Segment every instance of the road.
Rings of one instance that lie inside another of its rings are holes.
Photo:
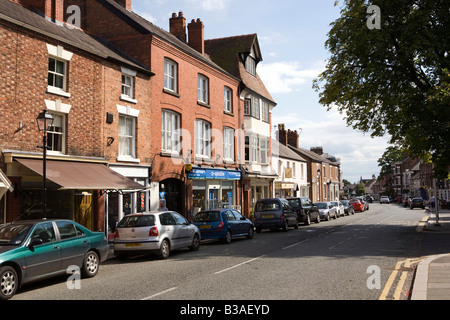
[[[183,250],[172,252],[168,260],[161,260],[149,255],[138,256],[124,260],[110,259],[102,265],[99,273],[95,278],[81,280],[80,289],[67,289],[66,276],[25,286],[12,300],[225,300],[352,300],[407,299],[414,269],[422,254],[423,235],[415,229],[425,214],[422,209],[409,210],[394,204],[389,205],[373,203],[368,211],[308,226],[300,226],[298,230],[291,229],[287,232],[277,231],[264,231],[251,239],[235,239],[229,246],[218,242],[203,242],[198,252]]]

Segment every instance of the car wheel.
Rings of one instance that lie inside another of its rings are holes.
[[[98,272],[99,268],[99,264],[100,264],[98,255],[97,253],[93,251],[89,251],[85,256],[82,267],[82,275],[87,278],[91,278],[95,276]]]
[[[158,254],[158,256],[162,259],[166,259],[169,257],[170,253],[170,245],[168,241],[166,239],[162,241]]]
[[[0,299],[2,300],[6,300],[11,299],[16,292],[18,288],[19,284],[19,282],[17,274],[14,268],[7,266],[0,268]]]
[[[330,217],[329,213],[328,213],[325,219],[326,221],[330,221],[331,217]]]
[[[230,230],[227,230],[227,231],[223,239],[222,239],[225,244],[230,244],[232,239],[232,235]]]
[[[321,219],[320,220],[320,216],[317,212],[315,223],[320,223]]]
[[[284,224],[282,229],[285,233],[286,232],[289,230],[288,221],[286,220],[285,219]]]
[[[200,240],[198,234],[195,234],[193,238],[192,245],[188,248],[192,251],[196,251],[199,250],[200,244]]]
[[[306,218],[305,225],[309,226],[311,223],[310,215],[308,214],[307,213]]]
[[[252,227],[251,225],[248,231],[247,238],[248,239],[253,239],[254,235],[253,225]]]

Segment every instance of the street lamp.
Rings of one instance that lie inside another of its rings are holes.
[[[43,219],[46,219],[46,195],[47,191],[46,176],[46,161],[47,151],[49,148],[47,144],[47,132],[52,128],[54,119],[51,114],[46,111],[48,110],[43,110],[36,119],[39,132],[43,132],[43,145],[37,147],[43,149]]]

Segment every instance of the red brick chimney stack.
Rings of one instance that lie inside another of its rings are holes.
[[[121,5],[129,11],[131,11],[131,0],[114,0]]]
[[[54,21],[64,22],[64,0],[9,0],[19,4],[26,8],[31,9],[31,10],[36,9],[43,13],[46,17]]]
[[[284,145],[287,146],[288,140],[288,135],[286,130],[285,129],[285,124],[279,124],[278,127],[278,139],[279,143]]]
[[[194,18],[188,26],[189,40],[189,46],[190,46],[201,53],[202,54],[204,54],[205,50],[204,49],[204,25],[203,23],[200,19],[194,20]]]
[[[183,15],[183,12],[179,12],[179,14],[173,13],[172,16],[169,21],[170,23],[170,33],[177,37],[180,40],[186,43],[187,42],[186,29],[186,20]]]

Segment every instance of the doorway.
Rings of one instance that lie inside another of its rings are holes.
[[[91,230],[93,230],[93,200],[92,193],[85,192],[75,194],[74,199],[75,206],[74,215],[74,221],[82,225]]]
[[[178,212],[183,215],[183,197],[182,188],[183,184],[180,180],[171,178],[173,179],[167,179],[160,182],[159,188],[160,194],[160,198],[164,198],[166,201],[166,206],[169,210]]]

